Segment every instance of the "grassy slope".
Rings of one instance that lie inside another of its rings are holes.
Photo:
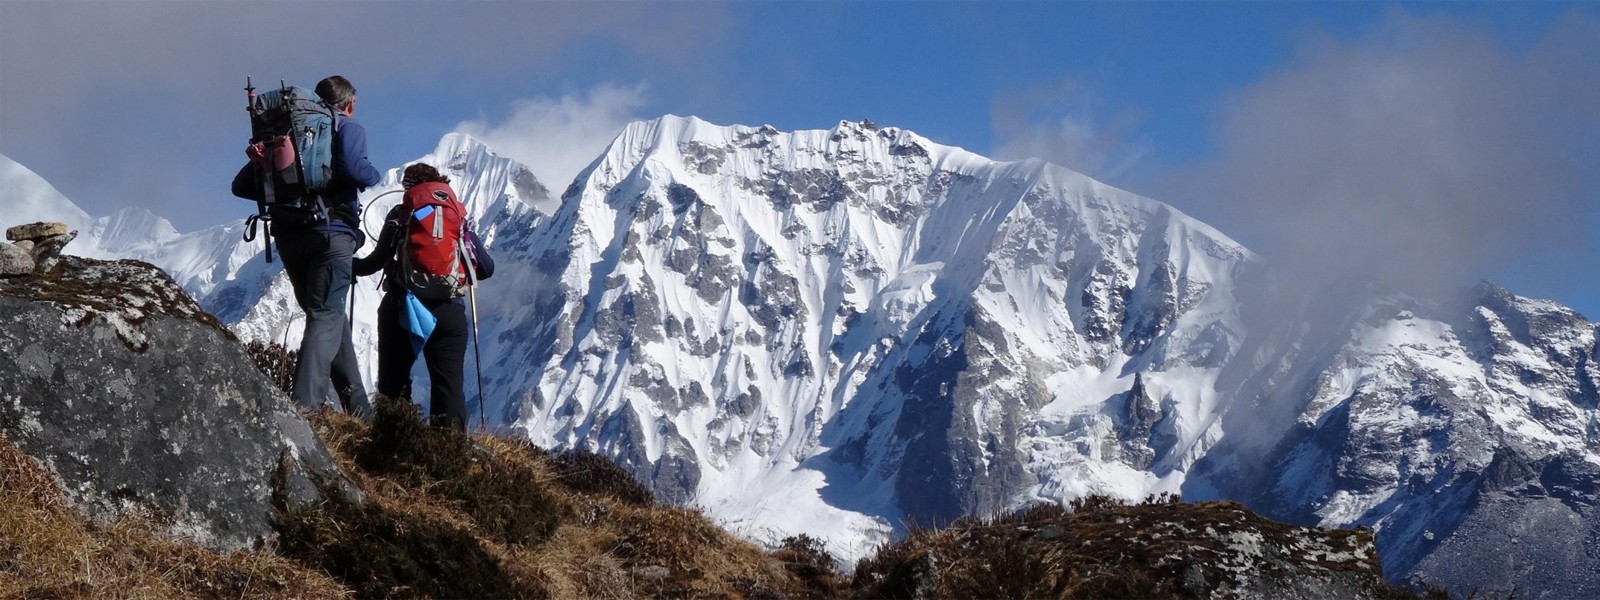
[[[612,462],[592,454],[549,454],[526,443],[426,428],[410,403],[382,402],[373,428],[340,414],[312,414],[312,424],[365,495],[365,502],[350,502],[333,493],[322,505],[296,510],[279,504],[279,536],[265,552],[221,554],[167,539],[158,517],[129,517],[110,524],[89,524],[72,509],[51,475],[0,435],[0,598],[141,598],[216,597],[241,598],[429,597],[610,598],[680,597],[747,598],[809,597],[818,577],[797,578],[780,553],[767,552],[726,532],[695,510],[655,504],[651,494]]]
[[[344,500],[335,492],[321,505],[298,510],[279,505],[279,535],[263,552],[222,554],[167,540],[158,517],[128,517],[111,524],[88,524],[72,509],[50,475],[0,435],[0,598],[334,598],[338,597],[699,598],[984,597],[1193,597],[1182,572],[1164,566],[1169,549],[1193,544],[1144,532],[1247,520],[1259,531],[1291,531],[1231,503],[1181,504],[1170,498],[1131,507],[1100,499],[984,520],[966,519],[941,530],[918,530],[858,565],[852,578],[839,574],[821,544],[801,536],[772,553],[734,537],[693,509],[655,504],[651,494],[613,462],[592,454],[551,454],[524,442],[429,429],[409,402],[380,401],[373,427],[336,413],[310,416],[316,430],[365,495],[364,503]],[[1370,531],[1324,532],[1326,539],[1370,545]],[[1404,599],[1416,595],[1378,583],[1373,596]]]

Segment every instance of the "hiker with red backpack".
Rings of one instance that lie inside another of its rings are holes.
[[[426,163],[408,165],[402,176],[403,200],[388,213],[374,252],[355,261],[354,272],[358,277],[384,271],[383,286],[385,293],[378,310],[378,393],[391,398],[408,397],[411,384],[410,372],[419,352],[424,356],[430,379],[430,424],[464,431],[467,420],[464,389],[465,352],[469,339],[469,323],[462,299],[476,281],[493,276],[494,264],[477,235],[468,228],[466,210],[448,184],[450,180]]]
[[[253,136],[245,152],[249,160],[231,184],[233,195],[257,201],[259,212],[247,221],[246,241],[253,239],[258,224],[267,224],[266,261],[272,262],[272,237],[278,241],[284,269],[294,289],[296,302],[305,313],[304,332],[296,363],[292,396],[298,405],[309,408],[322,407],[335,395],[345,411],[366,417],[372,412],[354,351],[345,298],[351,284],[353,255],[366,239],[359,226],[358,192],[381,182],[381,175],[368,159],[365,130],[354,118],[357,92],[346,78],[335,75],[318,82],[314,97],[304,89],[283,85],[258,96],[246,79]]]

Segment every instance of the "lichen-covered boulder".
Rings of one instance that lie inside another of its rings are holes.
[[[156,267],[137,261],[106,262],[63,255],[53,275],[0,278],[0,431],[57,476],[66,492],[86,515],[102,521],[131,511],[152,511],[170,524],[174,534],[220,550],[252,548],[273,531],[274,496],[294,506],[319,500],[319,479],[348,495],[358,495],[294,405],[254,367],[238,340]]]

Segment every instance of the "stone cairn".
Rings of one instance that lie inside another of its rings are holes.
[[[0,244],[0,276],[10,276],[43,274],[55,267],[65,246],[77,236],[77,231],[69,231],[66,223],[54,222],[39,222],[12,227],[6,230],[6,237],[10,244]]]

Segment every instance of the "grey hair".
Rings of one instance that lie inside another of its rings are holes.
[[[317,85],[315,89],[316,94],[326,103],[331,106],[342,109],[355,99],[356,91],[352,84],[345,77],[334,75],[321,80]]]

